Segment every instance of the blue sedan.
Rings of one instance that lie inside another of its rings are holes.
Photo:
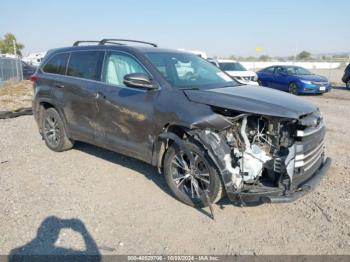
[[[331,91],[331,85],[326,77],[313,74],[311,72],[304,68],[296,66],[271,66],[257,72],[259,85],[276,89],[284,91],[289,92],[296,95],[299,94],[320,94]]]

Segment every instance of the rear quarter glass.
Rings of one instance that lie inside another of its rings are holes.
[[[42,69],[44,73],[61,74],[65,74],[66,70],[66,66],[68,61],[69,55],[69,53],[57,53],[59,54],[54,54],[44,65]]]

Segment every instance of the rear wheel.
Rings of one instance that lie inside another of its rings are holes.
[[[191,152],[195,162],[194,164],[194,168],[191,168],[189,157],[174,143],[170,146],[166,153],[164,161],[164,173],[166,181],[170,189],[176,198],[185,204],[199,208],[207,206],[207,203],[202,203],[203,194],[205,190],[212,203],[216,203],[221,199],[223,192],[223,186],[218,173],[213,163],[204,149],[192,142],[186,141],[185,144]]]
[[[43,137],[47,146],[52,150],[58,152],[64,151],[72,148],[74,143],[73,141],[69,139],[66,133],[63,122],[58,112],[53,108],[49,108],[44,112],[42,125],[43,131]]]
[[[298,89],[296,84],[292,82],[292,83],[289,84],[289,93],[296,95],[298,95]]]
[[[264,84],[261,80],[258,80],[259,87],[260,86],[267,86],[265,85]]]
[[[349,79],[346,84],[346,88],[349,89],[350,89],[350,79]]]

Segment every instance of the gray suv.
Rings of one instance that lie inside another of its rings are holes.
[[[350,90],[350,63],[349,63],[346,68],[344,72],[344,74],[342,78],[342,81],[346,84],[346,88]]]
[[[163,174],[171,191],[176,198],[189,205],[197,207],[207,206],[220,200],[225,193],[233,203],[244,204],[286,202],[293,201],[314,188],[330,166],[330,159],[324,157],[324,139],[326,130],[323,118],[317,107],[293,95],[266,88],[251,86],[241,86],[224,72],[198,56],[178,51],[162,49],[151,43],[120,39],[104,39],[91,45],[78,40],[72,47],[56,49],[49,52],[32,79],[35,87],[33,106],[34,114],[41,135],[50,149],[59,152],[72,148],[75,141],[83,141],[141,160],[154,166]]]

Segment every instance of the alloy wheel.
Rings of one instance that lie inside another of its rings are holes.
[[[295,83],[291,83],[289,88],[289,92],[292,94],[297,95],[298,94],[297,87]]]
[[[201,194],[205,189],[207,192],[210,184],[210,179],[209,170],[204,161],[198,154],[192,153],[195,163],[191,166],[189,158],[182,152],[178,152],[172,160],[171,165],[171,169],[172,179],[178,189],[182,192],[188,196],[193,199],[201,199]]]
[[[60,134],[60,130],[57,119],[55,117],[51,116],[47,116],[45,119],[44,124],[44,132],[45,140],[53,147],[57,147],[60,142],[61,139]]]

